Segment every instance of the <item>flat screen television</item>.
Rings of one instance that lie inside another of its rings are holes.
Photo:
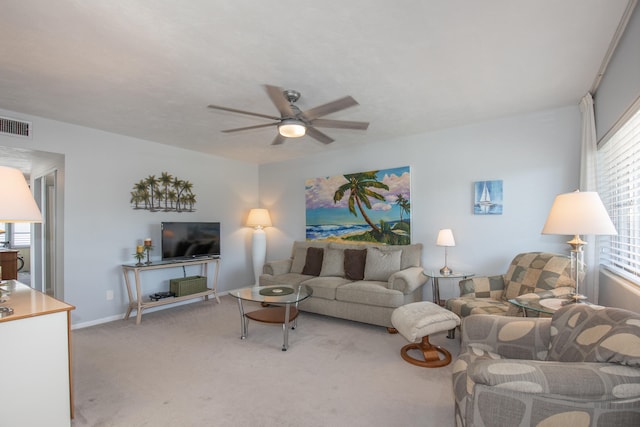
[[[173,260],[188,259],[220,256],[220,222],[161,222],[161,247],[163,260]]]

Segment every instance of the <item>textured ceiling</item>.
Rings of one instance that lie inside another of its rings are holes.
[[[268,163],[400,137],[503,116],[574,104],[591,88],[627,4],[627,0],[448,0],[408,0],[393,2],[382,0],[172,0],[55,0],[3,0],[0,17],[0,108],[67,122],[254,163]],[[298,105],[304,110],[351,94],[361,105],[325,117],[331,119],[370,121],[368,131],[325,129],[336,141],[327,147],[307,137],[271,146],[276,127],[223,135],[220,130],[265,123],[263,119],[207,109],[209,103],[273,115],[279,115],[262,87],[266,83],[302,92]]]

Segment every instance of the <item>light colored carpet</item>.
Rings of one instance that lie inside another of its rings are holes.
[[[145,314],[140,325],[135,326],[135,319],[114,322],[73,331],[73,366],[75,402],[75,419],[71,426],[416,426],[453,426],[453,396],[451,382],[451,365],[441,368],[422,368],[407,363],[400,357],[399,349],[408,342],[400,335],[388,334],[384,328],[301,312],[297,328],[289,333],[289,351],[282,352],[282,327],[251,321],[247,340],[240,340],[240,320],[236,300],[225,295],[219,304],[204,301]],[[445,332],[431,337],[431,342],[447,347],[455,357],[459,351],[459,341],[447,339]],[[261,306],[244,304],[247,311]]]

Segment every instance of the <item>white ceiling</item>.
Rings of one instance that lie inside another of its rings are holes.
[[[627,4],[627,0],[397,0],[180,0],[3,0],[0,15],[0,108],[99,129],[258,164],[284,160],[504,116],[575,104],[592,86]],[[276,127],[224,135],[220,130],[265,123],[263,119],[207,109],[209,103],[273,115],[279,115],[262,87],[266,83],[302,92],[298,105],[304,110],[351,94],[361,105],[325,117],[335,119],[371,122],[368,131],[325,129],[336,141],[327,147],[308,137],[271,146]]]

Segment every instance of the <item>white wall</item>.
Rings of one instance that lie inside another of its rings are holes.
[[[310,178],[409,165],[411,169],[412,242],[424,243],[423,265],[429,269],[439,269],[444,264],[444,249],[434,245],[439,228],[452,228],[457,246],[449,249],[448,266],[456,270],[486,274],[505,274],[508,264],[515,254],[526,251],[547,251],[568,253],[565,236],[542,236],[540,232],[555,196],[578,188],[581,115],[577,105],[528,115],[507,118],[395,140],[379,144],[347,149],[307,159],[262,165],[259,174],[261,204],[270,209],[274,226],[266,229],[268,243],[267,260],[289,257],[292,241],[305,239],[305,213],[304,180]],[[501,179],[504,185],[504,214],[499,216],[473,215],[473,183],[477,181]],[[457,294],[457,285],[450,283],[440,288],[443,299]],[[430,284],[425,290],[426,297],[431,293]]]
[[[258,166],[251,164],[228,160],[128,137],[7,111],[0,111],[3,116],[33,121],[33,139],[23,139],[0,135],[0,145],[60,153],[65,155],[64,194],[64,300],[77,307],[72,313],[73,325],[84,325],[106,319],[115,318],[124,313],[127,302],[121,264],[134,262],[132,255],[139,240],[150,236],[156,243],[151,259],[160,259],[160,221],[220,221],[222,230],[222,264],[218,290],[226,290],[253,284],[253,276],[250,255],[251,229],[244,227],[242,221],[250,208],[258,204]],[[197,201],[195,213],[168,213],[133,210],[129,203],[131,191],[134,183],[150,175],[158,175],[164,171],[193,183]],[[182,276],[182,270],[159,270],[143,274],[144,295],[161,290],[168,290],[168,279]],[[114,291],[115,298],[109,302],[106,298],[107,291]]]

